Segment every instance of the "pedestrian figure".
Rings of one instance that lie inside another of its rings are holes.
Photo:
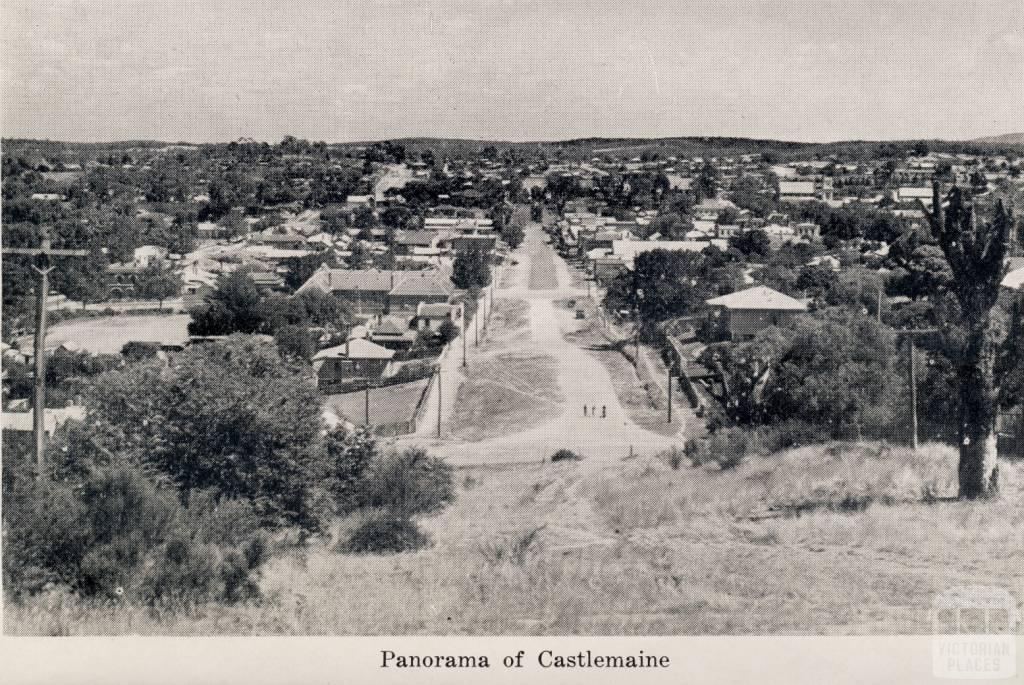
[[[605,418],[606,416],[606,406],[604,405],[602,405],[602,418]]]
[[[595,417],[597,416],[596,411],[596,406],[593,406],[591,409],[591,415]]]
[[[583,407],[583,411],[584,417],[587,417],[588,413],[587,412],[587,405],[584,405]]]

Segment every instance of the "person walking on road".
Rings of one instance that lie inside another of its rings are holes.
[[[604,405],[602,405],[602,412],[601,417],[604,418],[606,417],[606,406]]]
[[[587,405],[584,405],[583,408],[583,413],[584,417],[587,417],[588,415],[587,409]]]

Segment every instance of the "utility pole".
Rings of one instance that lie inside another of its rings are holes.
[[[877,295],[877,305],[876,310],[877,322],[880,323],[882,322],[882,308],[883,288],[881,283],[879,283]]]
[[[939,329],[910,329],[897,331],[897,335],[906,335],[908,350],[908,377],[911,411],[910,421],[911,445],[915,452],[918,448],[918,428],[916,374],[915,364],[916,360],[916,353],[914,339],[915,335],[935,333]]]
[[[667,409],[667,422],[672,423],[672,394],[673,390],[672,385],[672,367],[670,364],[667,368],[667,394],[668,398]]]
[[[917,394],[916,383],[915,358],[915,346],[913,337],[912,335],[907,338],[909,374],[909,381],[911,412],[911,445],[913,450],[917,452],[918,446]]]
[[[437,370],[438,405],[437,424],[437,438],[441,437],[442,394],[441,377],[441,372],[440,367]]]
[[[474,315],[475,335],[475,346],[479,347],[479,317]]]
[[[465,318],[465,312],[464,307],[460,317],[461,321],[461,333],[460,337],[462,338],[462,364],[463,368],[467,368],[466,341]]]
[[[31,255],[37,258],[33,268],[40,276],[36,290],[34,353],[35,370],[34,375],[33,420],[34,446],[34,454],[36,462],[37,480],[44,478],[45,454],[45,377],[46,369],[45,346],[48,288],[48,275],[56,267],[50,266],[50,256],[65,256],[86,257],[90,252],[80,249],[53,249],[49,237],[43,237],[39,248],[3,248],[2,253],[7,254]]]
[[[364,422],[368,427],[370,423],[369,416],[369,380],[364,385]]]

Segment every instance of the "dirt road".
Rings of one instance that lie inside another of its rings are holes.
[[[475,442],[460,440],[452,435],[451,417],[456,390],[462,379],[461,355],[450,355],[441,368],[448,398],[441,397],[442,438],[436,438],[436,420],[423,422],[420,433],[398,442],[419,444],[459,465],[542,461],[558,449],[567,448],[581,454],[591,463],[616,461],[631,454],[651,454],[681,443],[681,439],[658,435],[635,424],[620,403],[608,372],[598,359],[564,337],[580,328],[581,323],[574,318],[574,311],[563,304],[566,300],[586,298],[586,288],[574,285],[568,266],[547,243],[539,224],[532,223],[527,226],[525,243],[514,254],[517,264],[506,267],[493,294],[496,299],[522,300],[528,303],[529,337],[499,348],[501,352],[532,352],[556,358],[559,384],[563,402],[545,421],[532,426],[523,426],[519,432]]]

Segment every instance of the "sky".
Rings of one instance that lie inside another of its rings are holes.
[[[1024,131],[1024,0],[744,0],[649,2],[638,0],[446,0],[442,1],[340,0],[205,0],[201,1],[3,0],[0,132],[4,136],[86,141],[138,139],[216,143],[246,137],[275,142],[287,135],[333,142],[424,136],[523,141],[593,137],[735,136],[818,142],[849,139],[970,138]]]

